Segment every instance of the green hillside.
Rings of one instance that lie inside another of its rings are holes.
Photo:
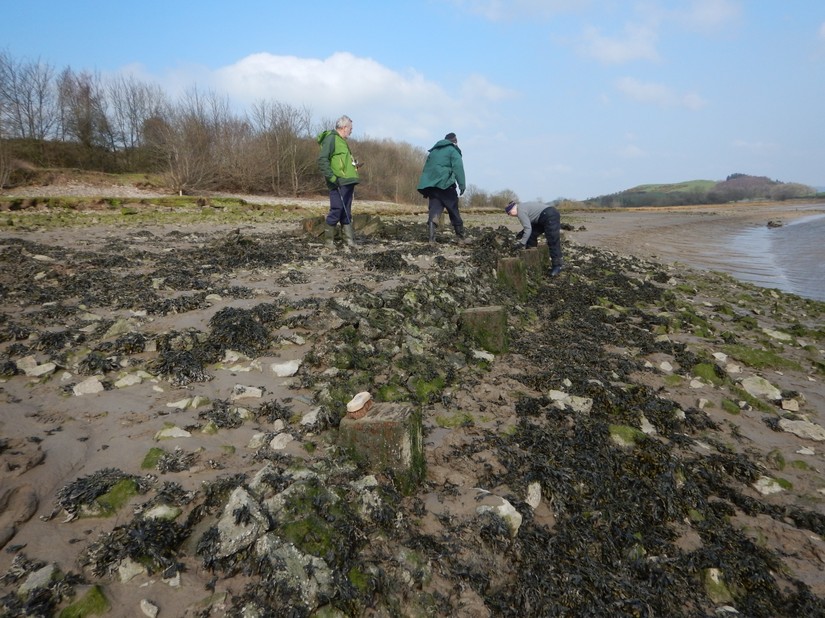
[[[761,176],[733,173],[723,181],[693,180],[667,184],[644,184],[617,193],[596,197],[585,201],[589,204],[604,207],[634,207],[718,204],[736,202],[773,200],[778,201],[817,196],[817,191],[812,187],[798,183],[787,183]]]

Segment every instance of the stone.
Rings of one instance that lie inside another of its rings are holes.
[[[741,386],[752,396],[765,398],[771,401],[777,401],[782,398],[781,391],[764,378],[760,376],[751,376],[741,380]]]
[[[418,484],[424,478],[424,464],[422,414],[406,404],[378,403],[373,408],[370,414],[360,419],[343,418],[340,423],[338,441],[341,446],[351,452],[355,458],[366,462],[372,471],[380,472],[387,468],[397,472],[401,481],[410,489]]]
[[[146,599],[141,599],[140,604],[140,608],[142,613],[146,616],[150,618],[155,618],[158,616],[159,610],[158,606]]]
[[[296,359],[285,362],[271,364],[271,369],[277,377],[290,377],[295,375],[301,366],[302,361],[300,359]]]
[[[263,390],[262,388],[236,384],[233,389],[231,399],[234,401],[241,399],[252,398],[259,399],[263,397]]]
[[[182,438],[186,438],[191,437],[191,433],[178,427],[172,426],[174,427],[167,427],[156,432],[154,438],[156,442],[163,439]]]
[[[533,510],[537,509],[541,502],[542,492],[540,482],[534,481],[528,485],[527,494],[525,501]]]
[[[276,451],[283,450],[294,440],[293,436],[288,433],[283,432],[277,435],[270,441],[269,445],[271,449]]]
[[[820,425],[804,420],[792,420],[783,418],[779,420],[778,424],[781,429],[786,432],[791,433],[799,437],[817,441],[825,441],[825,429]]]
[[[73,392],[76,396],[80,396],[99,393],[105,390],[104,386],[97,376],[93,376],[77,384],[73,388]]]

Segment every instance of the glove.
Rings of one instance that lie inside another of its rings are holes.
[[[524,234],[524,230],[522,229],[516,234],[515,238],[516,240],[520,240],[523,238]]]
[[[525,249],[525,245],[520,242],[516,242],[513,246],[513,250],[518,251]]]

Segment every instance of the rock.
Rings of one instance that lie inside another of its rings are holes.
[[[221,517],[217,524],[217,530],[219,534],[219,546],[216,552],[216,557],[223,558],[232,555],[249,546],[268,530],[269,521],[254,498],[242,487],[237,487],[231,494],[224,509]],[[246,513],[239,521],[235,513]]]
[[[117,388],[123,388],[136,385],[142,383],[142,378],[135,374],[127,374],[115,382],[114,385]]]
[[[780,484],[773,478],[765,476],[761,476],[752,486],[762,495],[769,495],[782,492],[784,490]]]
[[[187,431],[177,427],[173,426],[174,427],[168,427],[158,431],[153,438],[157,441],[164,439],[179,438],[186,438],[191,437],[191,433]]]
[[[18,594],[25,598],[32,591],[39,588],[44,588],[48,587],[53,578],[57,573],[57,567],[53,564],[49,564],[29,574],[18,590]]]
[[[467,333],[485,350],[493,354],[498,354],[506,352],[509,346],[509,341],[507,329],[507,310],[502,306],[489,306],[487,307],[478,307],[467,309],[461,312],[460,319],[460,327],[462,331]]]
[[[271,440],[269,444],[270,448],[276,451],[282,450],[286,448],[290,443],[294,441],[293,436],[288,433],[284,432],[277,435]]]
[[[799,437],[816,441],[825,441],[825,429],[820,425],[804,420],[800,420],[780,419],[778,423],[779,427],[784,431],[791,433]]]
[[[130,558],[126,558],[120,562],[117,568],[119,578],[122,583],[126,583],[130,581],[134,578],[140,575],[146,574],[147,570],[145,566],[136,562]]]
[[[295,375],[301,366],[302,361],[297,359],[281,363],[273,363],[270,367],[274,374],[278,377],[290,377]]]
[[[493,499],[499,503],[495,505],[487,505],[483,504],[477,507],[476,512],[480,514],[487,512],[492,512],[502,518],[508,526],[513,537],[517,535],[519,529],[522,522],[523,517],[510,502],[503,498],[489,494]]]
[[[783,399],[781,402],[782,409],[786,411],[797,412],[799,411],[799,402],[794,399]]]
[[[741,385],[751,396],[765,398],[771,401],[777,401],[781,399],[781,391],[765,379],[759,376],[751,376],[741,380]]]
[[[76,396],[80,396],[99,393],[105,390],[104,386],[97,376],[93,376],[77,384],[73,388],[73,392]]]
[[[155,604],[145,598],[140,601],[140,608],[142,613],[146,616],[150,618],[156,618],[159,612],[159,608]]]
[[[231,397],[233,401],[250,398],[259,399],[263,397],[263,389],[258,387],[247,386],[239,384],[236,384],[233,389]]]
[[[527,491],[527,495],[525,501],[533,510],[537,509],[541,502],[541,497],[542,493],[541,486],[539,482],[533,482],[529,484]]]

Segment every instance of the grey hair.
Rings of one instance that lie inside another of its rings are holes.
[[[343,115],[336,121],[335,128],[340,129],[352,125],[352,120],[348,115]]]

